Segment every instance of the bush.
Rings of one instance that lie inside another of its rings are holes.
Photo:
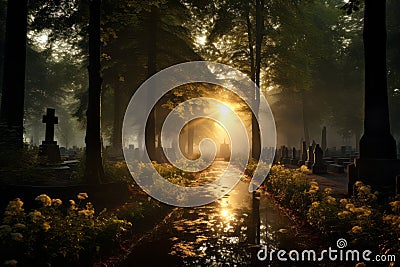
[[[1,262],[14,261],[18,262],[18,266],[75,266],[79,264],[89,266],[102,254],[116,246],[120,238],[132,226],[128,221],[120,220],[114,216],[106,216],[105,211],[96,215],[93,205],[87,201],[87,193],[79,193],[76,200],[70,200],[68,205],[64,205],[60,199],[52,199],[45,194],[39,195],[36,199],[40,204],[40,208],[27,212],[23,208],[23,202],[18,198],[9,202],[4,214],[3,223],[0,227],[0,248],[2,252],[0,258]]]
[[[347,237],[353,244],[366,249],[378,249],[384,254],[400,254],[400,246],[399,242],[400,234],[400,201],[386,201],[385,205],[380,204],[378,192],[372,192],[370,186],[364,184],[360,181],[355,183],[355,195],[349,198],[342,198],[338,199],[332,196],[333,190],[330,188],[320,189],[317,183],[309,180],[306,173],[300,169],[296,170],[287,169],[280,165],[274,165],[266,181],[266,187],[268,191],[272,193],[281,204],[297,212],[302,217],[324,234],[333,239],[340,237]]]

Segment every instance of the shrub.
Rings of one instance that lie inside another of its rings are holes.
[[[268,191],[272,193],[281,204],[294,210],[312,225],[325,234],[333,239],[340,237],[347,237],[354,245],[368,249],[378,249],[385,254],[400,254],[400,246],[399,242],[400,234],[400,200],[389,200],[385,205],[380,204],[378,192],[372,192],[370,186],[364,184],[360,181],[355,183],[355,195],[349,198],[336,198],[332,196],[333,190],[329,188],[321,190],[316,182],[310,181],[305,172],[299,169],[295,170],[287,169],[280,165],[273,166],[266,182],[266,187]]]
[[[114,247],[122,236],[131,226],[129,222],[121,220],[114,216],[108,216],[103,212],[96,214],[93,205],[87,201],[87,193],[79,193],[76,200],[70,200],[67,206],[59,199],[52,199],[45,194],[39,195],[36,199],[40,204],[40,208],[27,212],[23,208],[23,202],[18,198],[9,202],[4,214],[3,223],[0,227],[0,248],[2,252],[0,258],[1,262],[12,261],[17,261],[19,266],[75,266],[79,264],[87,266],[91,264],[103,253]]]

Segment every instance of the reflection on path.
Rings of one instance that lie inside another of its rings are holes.
[[[255,266],[282,266],[286,266],[278,263],[257,262],[251,251],[256,251],[261,247],[253,245],[249,236],[253,236],[252,229],[252,196],[248,191],[248,183],[240,181],[233,190],[222,198],[206,206],[191,208],[176,208],[171,215],[144,240],[136,247],[122,266]],[[305,238],[306,233],[299,232],[299,228],[283,214],[266,196],[262,195],[260,199],[261,245],[267,244],[269,249],[301,249],[310,248],[310,238]],[[208,178],[211,182],[218,173],[224,172],[227,162],[215,162],[213,166],[208,170],[212,175],[205,173],[201,174],[199,183],[204,183]]]

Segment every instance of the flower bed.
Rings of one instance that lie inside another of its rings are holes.
[[[338,238],[345,238],[351,240],[351,244],[358,248],[373,249],[379,250],[383,254],[393,254],[400,255],[400,201],[393,199],[385,201],[379,200],[379,192],[372,192],[370,186],[366,185],[359,181],[355,185],[355,195],[348,198],[335,198],[332,194],[334,193],[332,189],[328,188],[321,190],[316,182],[310,181],[306,174],[299,169],[293,170],[287,169],[280,165],[273,166],[265,183],[266,190],[272,194],[278,201],[282,205],[289,208],[294,211],[301,217],[325,235],[335,240]]]

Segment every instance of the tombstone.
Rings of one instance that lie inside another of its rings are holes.
[[[324,162],[323,157],[323,152],[319,144],[316,144],[316,146],[313,152],[314,156],[314,162],[312,166],[312,173],[315,174],[322,174],[327,172],[327,168]]]
[[[346,146],[341,146],[340,154],[341,152],[340,156],[342,157],[345,157],[346,156],[346,152],[347,148]]]
[[[56,141],[54,141],[54,125],[59,123],[58,122],[58,117],[55,117],[55,109],[49,108],[47,108],[47,112],[45,116],[44,114],[42,122],[46,124],[45,139],[42,143],[39,148],[39,155],[47,157],[48,162],[53,163],[61,162],[61,159],[59,147]]]
[[[307,160],[307,148],[306,141],[303,141],[302,143],[301,154],[298,162],[298,166],[300,166],[304,165],[306,160]]]
[[[291,160],[289,156],[289,152],[288,147],[284,146],[283,149],[283,164],[290,164]]]
[[[225,139],[223,144],[220,144],[220,154],[222,158],[224,158],[225,161],[229,161],[230,159],[230,157],[231,153],[229,144],[225,143]]]
[[[291,165],[297,165],[298,160],[297,159],[297,151],[295,147],[293,147],[292,150],[292,156],[290,162]]]
[[[311,146],[312,146],[312,150],[313,152],[316,146],[316,144],[315,140],[313,140]]]
[[[323,152],[325,152],[327,148],[327,136],[326,127],[324,126],[322,131],[321,144],[321,148]]]
[[[310,169],[311,169],[314,162],[313,148],[312,145],[310,146],[309,147],[307,151],[307,162],[306,160],[305,164],[309,170]]]

